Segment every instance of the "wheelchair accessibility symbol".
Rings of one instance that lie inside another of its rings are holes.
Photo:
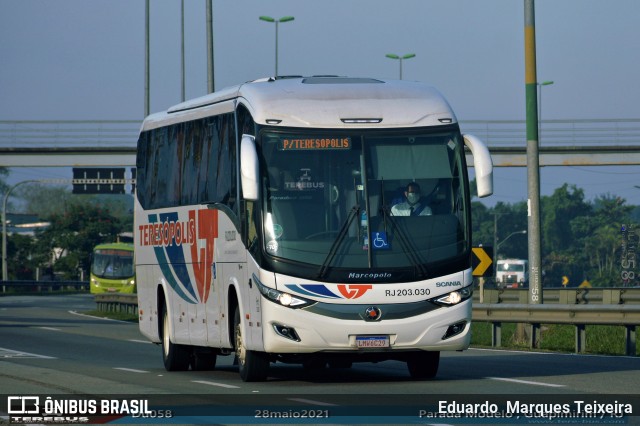
[[[372,244],[374,249],[379,250],[389,250],[390,248],[388,241],[386,232],[373,232],[372,235]]]

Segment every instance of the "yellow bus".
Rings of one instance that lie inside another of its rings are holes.
[[[130,293],[136,293],[134,265],[134,248],[133,244],[123,243],[111,243],[107,244],[101,244],[95,247],[92,254],[90,277],[90,292],[95,294],[111,292]]]

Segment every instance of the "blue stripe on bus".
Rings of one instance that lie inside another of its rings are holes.
[[[178,295],[182,299],[189,303],[195,304],[197,301],[186,295],[175,279],[162,247],[154,246],[154,252],[159,266],[166,280],[169,285]],[[157,215],[153,214],[148,216],[149,223],[158,223]]]

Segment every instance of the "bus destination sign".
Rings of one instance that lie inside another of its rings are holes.
[[[351,149],[352,145],[351,138],[347,137],[320,137],[316,138],[306,137],[285,137],[280,139],[280,150],[286,151],[291,150],[336,150]]]

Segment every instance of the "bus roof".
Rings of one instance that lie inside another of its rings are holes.
[[[386,128],[431,126],[455,123],[457,119],[448,103],[437,90],[423,83],[410,81],[326,76],[306,77],[270,78],[257,80],[232,87],[176,105],[163,112],[151,115],[145,119],[142,130],[148,130],[158,127],[222,112],[232,112],[233,104],[227,101],[238,101],[248,108],[256,123],[292,127],[331,128]]]
[[[100,249],[100,250],[111,249],[117,249],[124,250],[133,251],[134,247],[135,246],[131,243],[103,243],[105,244],[100,244],[94,247],[94,251]]]

